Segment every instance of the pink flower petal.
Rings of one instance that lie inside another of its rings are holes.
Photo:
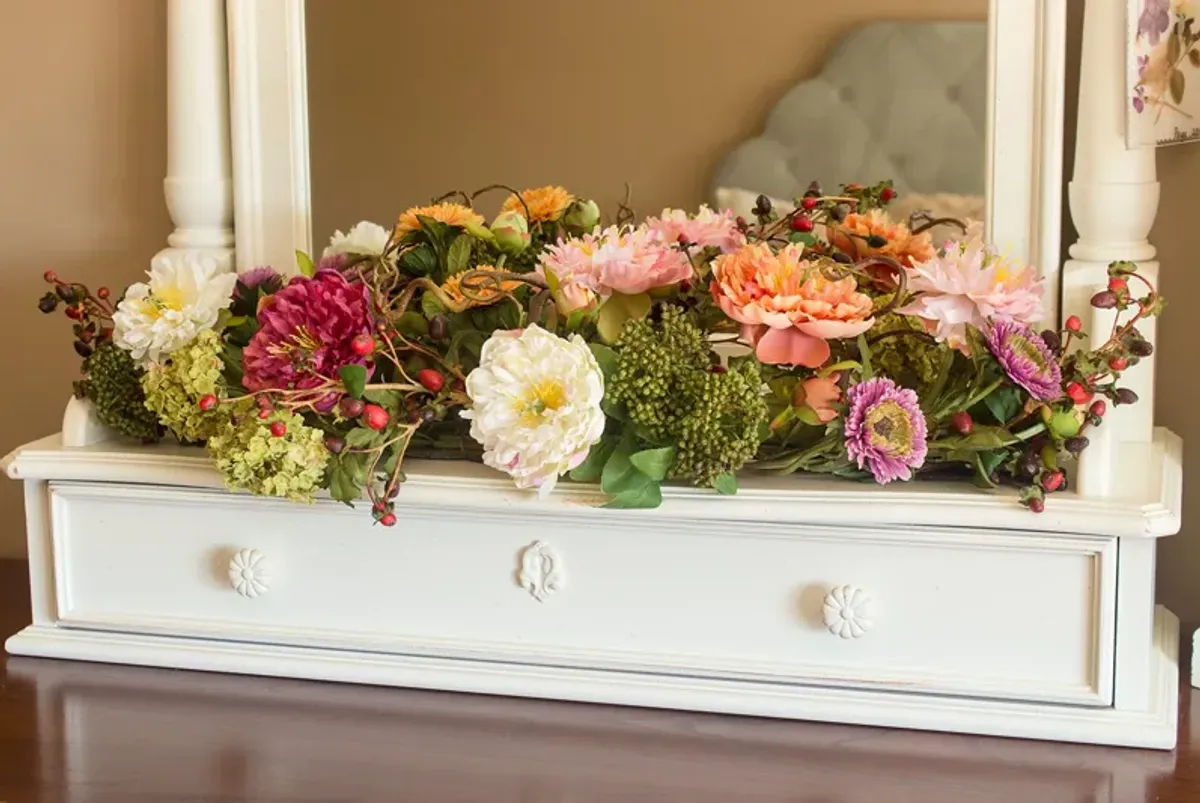
[[[762,363],[775,365],[798,365],[810,368],[817,368],[829,359],[831,351],[827,342],[793,328],[789,329],[768,329],[757,342],[756,355]]]

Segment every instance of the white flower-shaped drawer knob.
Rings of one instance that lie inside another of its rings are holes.
[[[230,559],[228,574],[231,586],[241,595],[248,598],[253,598],[265,593],[270,589],[270,577],[264,555],[256,549],[241,549]]]
[[[858,639],[873,627],[874,613],[874,600],[863,590],[850,585],[845,585],[831,589],[824,599],[823,614],[825,624],[831,633],[845,639]]]

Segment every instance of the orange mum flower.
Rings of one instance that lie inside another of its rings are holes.
[[[889,257],[910,268],[917,263],[924,262],[936,256],[936,251],[929,233],[914,235],[904,223],[893,222],[884,211],[876,209],[864,214],[849,213],[839,227],[831,227],[831,241],[837,248],[856,260],[872,257]],[[874,235],[886,241],[881,247],[870,247],[866,241]]]
[[[470,307],[486,306],[495,303],[503,298],[505,293],[511,293],[521,286],[521,282],[510,280],[500,280],[501,290],[497,290],[493,281],[484,282],[477,279],[472,281],[472,294],[474,298],[470,299]],[[462,278],[470,272],[469,270],[451,276],[441,285],[441,289],[457,304],[462,304],[468,300],[461,287]],[[480,265],[471,270],[490,272],[496,272],[497,268],[491,265]]]
[[[523,190],[519,195],[509,195],[502,207],[501,212],[516,212],[524,216],[527,205],[530,218],[529,223],[557,221],[576,199],[562,186],[547,186],[539,188]]]
[[[410,208],[401,214],[397,226],[398,233],[402,235],[420,228],[419,216],[428,217],[448,225],[462,228],[471,225],[483,226],[484,218],[473,210],[460,204],[446,202],[428,206]]]

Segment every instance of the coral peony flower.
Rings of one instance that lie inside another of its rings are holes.
[[[535,223],[556,221],[565,213],[575,199],[566,189],[560,186],[548,186],[539,188],[522,190],[518,195],[510,195],[501,206],[501,212],[515,212],[524,216],[528,207],[528,223]]]
[[[662,235],[643,228],[620,228],[612,226],[597,234],[586,234],[563,241],[546,249],[537,270],[540,277],[550,270],[563,285],[574,284],[605,299],[613,293],[637,294],[692,278],[693,267],[686,254],[664,239]]]
[[[490,281],[485,282],[481,279],[474,281],[473,294],[476,298],[470,300],[470,307],[490,305],[502,299],[505,293],[514,291],[521,286],[521,282],[510,280],[503,280],[499,282],[503,292],[497,290],[494,283]],[[442,284],[441,288],[456,304],[461,304],[468,300],[461,287],[462,278],[471,271],[465,271],[451,276]],[[480,265],[470,270],[493,273],[498,271],[496,267],[489,265]]]
[[[842,392],[839,384],[840,374],[835,373],[825,377],[811,377],[798,384],[793,395],[793,405],[797,407],[806,406],[814,412],[821,423],[825,424],[837,418],[839,414],[838,406],[842,400]]]
[[[1062,396],[1062,377],[1060,368],[1047,344],[1028,327],[1008,320],[997,320],[987,335],[988,349],[1000,364],[1010,379],[1028,391],[1036,399],[1049,402]]]
[[[1013,264],[988,253],[982,242],[974,241],[948,250],[945,254],[915,264],[909,276],[908,289],[916,295],[910,303],[897,311],[923,319],[938,341],[959,349],[965,348],[967,325],[986,332],[989,319],[1008,319],[1026,325],[1034,324],[1043,317],[1041,279],[1033,267]]]
[[[830,228],[830,240],[837,248],[856,260],[877,256],[892,258],[907,267],[912,267],[914,263],[928,260],[936,257],[936,250],[928,233],[913,235],[910,229],[902,223],[892,221],[884,210],[874,209],[864,214],[850,213],[839,226]],[[883,240],[882,244],[872,246],[869,241],[874,237]]]
[[[471,421],[470,435],[484,447],[484,464],[508,473],[519,488],[536,488],[543,498],[553,489],[559,476],[582,463],[592,445],[602,437],[606,418],[600,407],[604,392],[603,374],[588,345],[577,334],[566,340],[533,325],[523,330],[499,330],[493,333],[481,351],[479,367],[470,372],[465,385],[473,407],[461,415]]]
[[[886,484],[894,480],[909,480],[912,475],[912,469],[922,467],[927,454],[927,426],[915,392],[899,387],[890,379],[879,377],[856,385],[849,390],[847,396],[850,407],[845,423],[845,443],[849,457],[861,468],[869,468],[877,483]]]
[[[193,257],[156,261],[148,273],[149,282],[132,284],[113,314],[115,344],[128,352],[139,364],[156,363],[188,344],[202,331],[210,329],[216,324],[220,311],[231,306],[233,292],[238,279],[237,274],[219,267],[216,261]]]
[[[475,227],[482,227],[485,219],[472,209],[463,205],[447,202],[434,205],[410,208],[401,214],[397,226],[397,233],[401,236],[410,232],[420,229],[419,217],[428,217],[450,226],[462,228]]]
[[[645,222],[649,229],[660,233],[667,242],[683,242],[689,245],[718,248],[722,253],[731,253],[746,244],[745,234],[738,230],[734,213],[730,210],[715,212],[706,205],[702,205],[698,213],[692,216],[680,209],[664,209],[660,218],[650,218]]]
[[[249,391],[307,389],[320,387],[328,380],[337,380],[341,367],[352,364],[366,365],[365,358],[355,353],[351,342],[359,335],[373,333],[369,288],[359,282],[351,282],[335,271],[323,270],[310,277],[296,276],[279,292],[265,299],[257,315],[260,328],[243,351],[243,384]],[[329,411],[337,401],[338,393],[326,391],[309,395],[299,394],[297,400],[311,402],[319,411]]]
[[[871,298],[857,291],[856,281],[851,276],[836,281],[825,277],[818,264],[802,259],[803,247],[790,244],[776,253],[765,243],[757,243],[716,258],[713,263],[714,280],[710,287],[715,301],[728,316],[742,325],[743,337],[755,346],[758,359],[767,364],[789,364],[817,368],[831,356],[827,339],[855,337],[873,326]]]

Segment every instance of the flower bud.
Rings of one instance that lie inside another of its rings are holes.
[[[1091,299],[1091,306],[1102,309],[1110,309],[1118,306],[1118,299],[1115,293],[1106,290],[1095,294]]]
[[[1072,454],[1077,455],[1087,448],[1090,442],[1088,438],[1084,436],[1076,436],[1064,440],[1064,446],[1067,451]]]
[[[754,209],[755,214],[762,216],[770,214],[772,207],[772,203],[769,197],[764,194],[759,194],[756,199]]]
[[[497,245],[504,251],[514,254],[524,251],[530,244],[529,226],[526,220],[519,212],[511,211],[499,214],[490,226]]]
[[[563,223],[567,228],[581,232],[591,232],[600,221],[600,210],[598,204],[592,200],[578,199],[572,203],[563,219]]]
[[[1149,356],[1153,354],[1154,348],[1150,342],[1145,340],[1134,340],[1129,346],[1129,352],[1140,358]]]
[[[1050,350],[1056,353],[1060,351],[1062,347],[1062,343],[1060,335],[1053,330],[1048,329],[1041,332],[1040,336]]]

